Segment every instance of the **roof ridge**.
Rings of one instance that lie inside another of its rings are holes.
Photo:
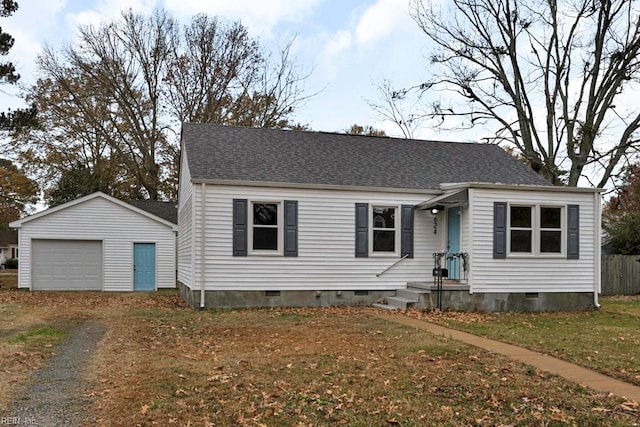
[[[336,131],[292,129],[282,128],[272,128],[252,126],[232,125],[226,125],[214,123],[202,123],[184,122],[183,126],[187,125],[192,126],[214,127],[249,130],[260,130],[278,132],[286,132],[310,134],[332,135],[342,137],[356,137],[376,139],[392,140],[401,142],[408,141],[450,144],[471,144],[481,146],[497,146],[501,148],[499,144],[493,144],[474,141],[462,141],[458,140],[454,141],[434,139],[410,138],[397,137],[388,135],[375,135],[353,134]]]

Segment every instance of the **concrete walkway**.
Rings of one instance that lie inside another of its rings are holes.
[[[600,392],[611,393],[640,403],[640,387],[621,381],[565,361],[520,347],[485,338],[448,328],[425,321],[400,315],[380,314],[381,318],[428,331],[436,335],[440,335],[472,345],[496,353],[501,354],[513,359],[535,367]]]

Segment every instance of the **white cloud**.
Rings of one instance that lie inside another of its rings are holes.
[[[361,44],[374,42],[390,34],[404,23],[410,20],[408,12],[408,2],[395,0],[379,0],[374,5],[365,10],[355,29],[356,40]]]
[[[158,5],[158,0],[97,0],[93,6],[77,13],[71,13],[66,16],[67,23],[71,28],[75,28],[80,25],[98,25],[102,22],[116,18],[120,15],[122,11],[131,9],[135,12],[148,12],[154,9]]]
[[[176,15],[183,18],[199,13],[204,13],[223,16],[229,19],[240,20],[252,33],[266,35],[270,34],[273,28],[282,22],[297,22],[313,12],[313,9],[321,0],[221,0],[212,1],[192,0],[165,0],[165,8]]]
[[[52,0],[45,2],[32,2],[20,1],[18,10],[12,15],[2,20],[2,29],[10,34],[15,40],[14,45],[10,51],[7,59],[12,61],[21,77],[20,84],[28,85],[34,81],[35,60],[41,50],[41,43],[43,39],[48,39],[50,35],[59,29],[55,28],[55,18],[65,6],[65,0]],[[11,96],[2,100],[3,105],[14,107],[23,103],[21,99],[15,96]],[[1,89],[3,93],[19,93],[18,87],[12,86],[6,86]]]
[[[332,35],[326,38],[325,45],[322,51],[325,59],[331,61],[345,51],[351,48],[363,46],[373,46],[382,39],[389,36],[399,28],[413,28],[414,24],[409,15],[408,8],[408,0],[379,0],[368,8],[356,8],[353,12],[356,18],[352,20],[350,28],[335,31]]]
[[[351,47],[352,43],[352,36],[350,31],[344,30],[340,30],[335,33],[329,37],[325,44],[324,48],[322,52],[322,56],[329,59],[333,58],[337,56],[344,51]]]

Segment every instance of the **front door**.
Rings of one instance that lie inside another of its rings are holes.
[[[155,290],[155,243],[134,243],[134,291],[151,291]]]
[[[449,253],[456,253],[460,252],[460,238],[461,234],[460,229],[460,225],[461,207],[450,207],[448,211],[447,221],[448,225],[448,234],[447,249]],[[449,279],[460,280],[460,260],[458,256],[454,258],[448,258],[447,264]]]

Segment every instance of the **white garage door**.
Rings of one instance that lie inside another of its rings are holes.
[[[34,240],[32,242],[32,290],[102,290],[102,241],[66,240]]]

